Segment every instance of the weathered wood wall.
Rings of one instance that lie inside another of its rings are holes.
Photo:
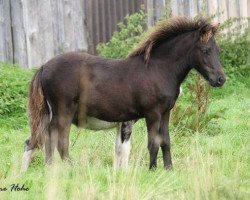
[[[86,10],[86,21],[88,29],[88,38],[89,52],[96,53],[95,46],[100,42],[107,42],[111,37],[114,31],[117,30],[117,23],[121,22],[127,14],[131,14],[136,12],[140,10],[142,4],[144,4],[145,0],[85,0]]]
[[[72,1],[68,0],[0,0],[0,60],[6,60],[10,62],[19,63],[21,67],[30,67],[39,66],[52,57],[64,51],[79,50],[87,50],[88,47],[86,37],[86,30],[84,14],[84,0],[76,0]]]
[[[231,17],[250,17],[250,0],[147,0],[148,4],[148,10],[152,8],[155,10],[151,15],[151,24],[155,24],[152,22],[155,22],[165,14],[167,9],[171,16],[184,15],[193,17],[201,14],[209,16],[217,14],[214,19],[214,21],[222,22]]]
[[[11,25],[10,6],[10,2],[5,0],[0,0],[0,61],[2,60],[6,60],[10,62],[13,62],[13,49],[12,36]]]
[[[111,38],[112,34],[117,28],[117,23],[121,21],[127,15],[138,11],[143,3],[148,13],[148,25],[152,27],[167,11],[171,16],[182,15],[194,16],[200,13],[208,15],[223,13],[214,19],[221,22],[231,17],[245,17],[250,16],[250,0],[0,0],[0,61],[7,61],[11,63],[16,63],[25,68],[38,67],[55,55],[65,51],[80,50],[86,50],[92,53],[96,53],[95,46],[100,42],[106,42]]]

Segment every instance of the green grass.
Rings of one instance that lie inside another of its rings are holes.
[[[250,194],[250,91],[250,80],[248,76],[239,82],[229,80],[222,89],[212,89],[211,98],[207,114],[221,112],[217,117],[207,122],[207,126],[199,132],[191,132],[188,129],[185,135],[185,127],[171,125],[172,156],[174,169],[170,171],[164,171],[161,152],[159,152],[157,170],[153,172],[148,170],[149,155],[147,149],[147,137],[144,119],[135,124],[132,140],[132,149],[128,171],[120,170],[116,172],[112,171],[113,156],[114,152],[115,130],[97,132],[82,130],[81,134],[74,147],[70,149],[70,154],[73,161],[72,165],[61,162],[57,153],[55,163],[51,166],[44,166],[43,152],[37,152],[36,156],[27,172],[23,174],[19,173],[24,141],[29,135],[29,130],[26,114],[8,117],[0,117],[0,186],[9,188],[12,183],[24,184],[29,187],[29,192],[0,192],[0,199],[103,199],[231,199],[249,199]],[[77,129],[72,126],[71,145],[77,134]],[[181,105],[185,101],[185,97],[177,101]]]

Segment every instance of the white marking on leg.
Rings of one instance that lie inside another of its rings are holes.
[[[129,158],[131,148],[130,137],[129,140],[123,142],[120,147],[121,151],[121,166],[123,169],[127,169],[128,168],[128,164]]]
[[[116,141],[115,146],[115,154],[114,165],[114,169],[117,170],[120,166],[124,169],[126,169],[128,168],[128,164],[130,152],[131,147],[130,138],[129,140],[125,140],[122,144],[121,135],[121,125],[120,123],[117,129]]]
[[[121,148],[120,150],[121,144],[121,124],[119,124],[117,128],[117,133],[116,137],[115,150],[114,166],[114,170],[117,170],[119,168],[121,160]]]
[[[51,122],[53,114],[51,106],[47,100],[46,101],[49,108],[49,122]]]
[[[20,171],[23,172],[27,171],[28,168],[31,161],[31,159],[35,151],[35,149],[30,149],[32,150],[25,150],[23,155],[21,169]]]

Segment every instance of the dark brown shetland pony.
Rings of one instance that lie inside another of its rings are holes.
[[[72,122],[76,122],[83,127],[89,117],[109,122],[122,122],[141,118],[145,118],[148,132],[148,147],[150,155],[150,169],[157,167],[157,156],[160,146],[163,154],[164,165],[167,170],[172,167],[170,148],[169,125],[169,116],[178,96],[180,86],[191,69],[196,69],[213,87],[221,87],[225,81],[225,76],[219,60],[219,50],[214,37],[219,27],[203,19],[194,20],[182,17],[161,21],[142,43],[125,59],[113,60],[76,52],[67,53],[57,56],[41,67],[35,75],[31,84],[29,102],[29,106],[31,125],[31,136],[26,145],[26,151],[33,149],[45,142],[46,162],[51,162],[54,149],[56,146],[63,160],[68,158],[69,130]]]

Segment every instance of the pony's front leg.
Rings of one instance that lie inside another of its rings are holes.
[[[161,115],[157,112],[153,112],[146,116],[146,120],[148,135],[148,148],[150,156],[150,162],[149,169],[155,169],[157,166],[157,156],[161,142],[161,138],[159,132]]]
[[[167,169],[171,169],[172,167],[171,153],[170,148],[170,144],[169,127],[169,121],[170,111],[166,111],[162,116],[160,128],[160,133],[162,137],[161,147],[163,155],[164,168],[165,167]]]

